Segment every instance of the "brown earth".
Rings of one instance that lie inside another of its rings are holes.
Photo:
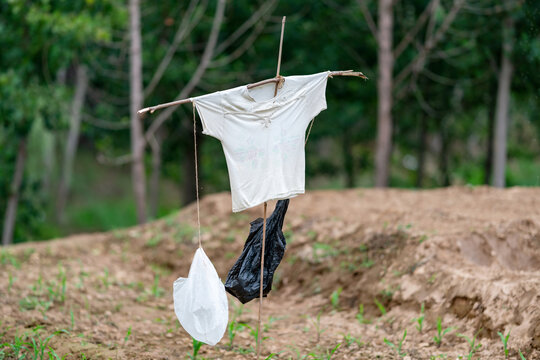
[[[275,352],[280,359],[326,359],[326,352],[340,344],[331,359],[398,359],[395,351],[384,340],[397,344],[407,329],[402,348],[405,359],[466,359],[470,348],[464,335],[482,344],[472,359],[504,359],[504,352],[498,332],[509,334],[509,359],[519,359],[519,349],[527,360],[540,359],[540,189],[451,188],[425,191],[355,189],[344,191],[314,191],[291,200],[284,229],[288,242],[285,258],[275,274],[274,288],[264,303],[264,354]],[[0,303],[1,319],[0,342],[15,344],[16,338],[42,340],[62,328],[69,332],[56,334],[48,344],[59,356],[66,355],[66,359],[181,359],[191,350],[191,339],[179,325],[173,310],[171,294],[173,280],[180,276],[186,276],[196,247],[196,207],[190,206],[177,214],[144,226],[102,234],[86,234],[48,242],[23,244],[3,249],[1,253]],[[229,194],[216,194],[205,197],[201,203],[203,247],[223,279],[240,253],[249,229],[249,222],[260,215],[260,208],[232,215]],[[248,327],[239,327],[231,347],[228,335],[215,347],[203,345],[198,356],[209,359],[252,359],[255,343]],[[231,296],[230,318],[255,328],[258,302],[254,301],[243,307]],[[434,340],[439,317],[444,329],[452,327],[438,347]],[[422,331],[416,327],[422,303],[426,307]],[[61,297],[63,273],[65,276],[65,298]],[[5,347],[6,358],[13,358],[13,351]],[[363,306],[363,316],[359,316],[359,305]]]

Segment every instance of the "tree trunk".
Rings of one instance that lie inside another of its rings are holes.
[[[152,171],[150,181],[149,199],[150,211],[150,217],[154,219],[158,216],[159,202],[159,198],[160,192],[159,192],[161,169],[161,139],[159,129],[155,134],[153,141],[150,141],[152,152]]]
[[[439,156],[440,156],[440,171],[442,186],[450,186],[450,179],[448,162],[448,158],[449,154],[448,153],[449,143],[448,132],[446,128],[446,124],[442,123],[440,126],[440,132],[441,148]]]
[[[499,76],[495,121],[495,132],[493,148],[493,185],[497,187],[505,187],[505,174],[507,150],[507,137],[509,118],[509,110],[511,83],[513,68],[511,57],[513,46],[513,23],[512,19],[509,15],[504,21],[503,28],[503,45],[501,57],[501,64]]]
[[[67,142],[64,155],[64,160],[62,174],[60,181],[57,198],[57,213],[56,211],[57,220],[61,223],[65,222],[64,212],[66,203],[72,180],[73,166],[77,150],[80,130],[81,115],[88,83],[87,70],[84,65],[77,66],[76,74],[75,95],[72,103],[70,125]]]
[[[345,132],[343,136],[343,153],[344,163],[346,178],[346,182],[345,186],[348,188],[353,188],[355,185],[354,162],[352,153],[352,149],[350,135],[348,132]]]
[[[137,218],[139,224],[146,222],[146,186],[144,160],[144,149],[145,145],[143,135],[142,124],[137,111],[142,108],[143,104],[142,67],[142,53],[139,0],[129,0],[130,27],[130,111],[131,133],[132,171],[132,179],[134,190]]]
[[[11,185],[10,191],[5,214],[2,237],[2,243],[4,246],[13,243],[13,235],[15,226],[17,209],[21,184],[24,172],[27,154],[26,149],[26,139],[22,139],[19,144],[16,159],[15,170]]]
[[[488,98],[486,102],[488,107],[487,120],[487,129],[486,156],[484,164],[484,184],[489,185],[493,169],[493,145],[494,141],[495,107],[495,103],[494,99],[496,91],[494,82],[490,81],[489,91]]]
[[[192,140],[190,141],[190,145],[184,152],[184,156],[182,159],[182,172],[183,176],[182,191],[182,202],[183,206],[184,206],[196,200],[196,189],[194,149]],[[199,155],[197,159],[200,164],[200,155],[199,150],[201,146],[202,138],[197,132],[197,151]],[[201,195],[200,178],[200,171],[199,174],[199,192]]]
[[[427,136],[427,122],[426,115],[422,114],[420,118],[420,127],[418,153],[417,175],[416,180],[416,188],[423,188],[424,173],[425,169],[425,160]]]
[[[392,144],[392,98],[393,68],[394,60],[392,52],[393,42],[392,32],[393,30],[393,0],[379,0],[378,46],[378,67],[379,71],[378,82],[378,107],[377,130],[376,161],[376,174],[375,185],[378,187],[388,187],[390,159]]]

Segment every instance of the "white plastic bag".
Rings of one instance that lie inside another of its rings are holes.
[[[213,265],[205,253],[202,248],[198,248],[194,256],[189,273],[188,278],[178,278],[173,285],[173,293],[175,313],[184,329],[194,338],[209,345],[214,345],[218,343],[223,336],[227,326],[228,320],[228,302],[224,286],[219,277]]]

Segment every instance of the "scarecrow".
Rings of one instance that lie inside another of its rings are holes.
[[[305,193],[305,146],[315,117],[327,107],[325,95],[327,80],[334,76],[354,76],[368,79],[360,72],[348,71],[326,71],[314,74],[295,76],[280,76],[280,68],[285,18],[283,16],[276,77],[258,82],[192,98],[180,100],[143,109],[139,113],[151,112],[163,108],[191,102],[193,106],[193,115],[195,146],[197,213],[199,232],[199,248],[196,252],[187,278],[180,278],[174,282],[173,293],[176,316],[186,331],[197,340],[214,345],[223,337],[228,321],[228,306],[225,289],[243,303],[259,297],[257,359],[260,355],[261,334],[260,329],[263,298],[270,291],[273,274],[283,256],[286,243],[281,229],[290,198]],[[252,222],[250,232],[242,253],[229,273],[225,286],[221,281],[214,267],[202,249],[200,238],[200,226],[195,111],[200,116],[203,134],[214,137],[221,141],[226,159],[230,180],[233,212],[238,212],[263,204],[263,217]],[[267,221],[267,204],[268,200],[279,200],[273,213]]]

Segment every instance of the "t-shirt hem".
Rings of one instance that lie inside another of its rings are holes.
[[[252,205],[248,205],[240,208],[233,208],[232,210],[234,213],[246,210],[253,207],[260,205],[267,201],[274,200],[281,200],[294,197],[305,193],[305,189],[297,189],[299,190],[294,190],[284,193],[272,195],[272,196],[262,201]]]

